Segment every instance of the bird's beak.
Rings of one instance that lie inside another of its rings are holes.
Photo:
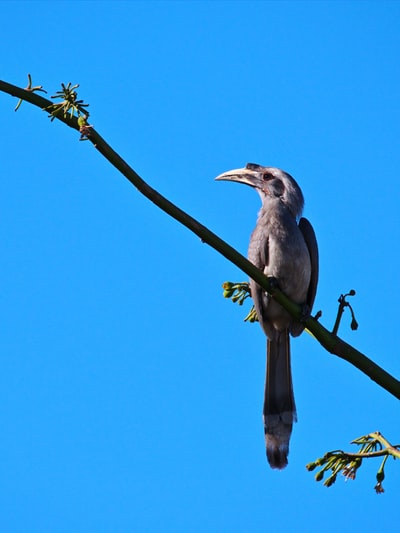
[[[242,183],[258,189],[262,186],[263,182],[262,177],[262,173],[258,170],[251,169],[246,167],[246,168],[231,170],[227,172],[221,174],[215,178],[215,180],[226,181],[232,181]]]

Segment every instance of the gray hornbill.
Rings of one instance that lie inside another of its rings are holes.
[[[259,213],[256,226],[251,236],[247,258],[267,276],[275,279],[280,289],[293,301],[303,306],[305,314],[311,312],[316,293],[318,277],[318,249],[314,230],[306,218],[300,218],[303,209],[304,199],[300,188],[294,179],[287,173],[279,169],[250,163],[244,168],[226,172],[218,176],[216,180],[233,181],[249,185],[257,190],[262,200],[262,206]],[[305,327],[302,323],[294,319],[267,293],[254,281],[250,280],[251,294],[260,324],[267,337],[267,365],[263,414],[267,458],[271,467],[281,469],[288,464],[289,442],[293,424],[296,420],[296,410],[292,384],[289,332],[292,336],[299,336]]]

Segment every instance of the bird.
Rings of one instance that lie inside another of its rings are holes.
[[[231,170],[218,175],[215,180],[236,182],[248,185],[255,189],[261,197],[262,206],[259,212],[255,228],[251,235],[248,251],[248,259],[268,277],[291,300],[301,306],[305,318],[310,315],[315,298],[319,272],[318,246],[314,230],[310,222],[305,218],[301,218],[304,205],[303,193],[293,177],[281,169],[252,163],[248,163],[245,168]],[[263,416],[266,452],[268,463],[272,468],[281,470],[288,465],[289,444],[293,423],[297,421],[297,417],[292,380],[290,344],[289,334],[295,337],[301,334],[304,328],[304,320],[296,320],[270,295],[254,281],[250,279],[250,291],[259,322],[267,338],[267,357],[263,412]]]

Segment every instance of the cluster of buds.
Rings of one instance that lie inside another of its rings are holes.
[[[307,471],[312,471],[319,467],[323,467],[316,473],[315,478],[318,482],[323,480],[326,472],[331,471],[331,474],[324,480],[324,486],[328,487],[332,486],[335,482],[339,473],[342,473],[346,479],[355,479],[357,470],[362,465],[362,458],[352,456],[340,450],[336,450],[325,454],[324,456],[306,465]]]
[[[347,453],[340,450],[332,451],[327,453],[322,457],[306,465],[307,471],[312,471],[319,467],[321,468],[315,475],[316,481],[321,481],[327,472],[331,472],[324,482],[324,485],[328,487],[335,483],[338,473],[342,473],[346,479],[355,480],[357,470],[361,467],[363,459],[381,457],[383,457],[382,461],[376,475],[376,484],[374,488],[377,494],[382,494],[384,491],[382,484],[385,477],[384,467],[389,456],[391,455],[395,458],[399,456],[399,446],[393,446],[378,432],[374,432],[355,439],[351,443],[360,446],[358,453]]]
[[[79,87],[79,84],[73,85],[73,87],[70,81],[67,85],[61,84],[63,90],[55,92],[57,93],[50,98],[54,99],[59,98],[63,100],[62,102],[50,105],[46,108],[52,121],[61,113],[65,119],[69,115],[71,119],[75,114],[79,117],[82,113],[86,118],[90,115],[86,108],[90,105],[89,104],[85,104],[83,100],[78,100],[78,95],[75,89]]]
[[[231,282],[225,282],[222,284],[223,292],[223,296],[232,300],[233,303],[238,303],[239,305],[243,305],[244,301],[251,296],[250,291],[250,287],[248,282],[233,283]],[[250,311],[245,318],[244,321],[252,322],[259,321],[254,307],[253,305]]]

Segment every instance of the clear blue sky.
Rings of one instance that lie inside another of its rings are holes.
[[[247,277],[142,196],[86,142],[78,142],[79,135],[26,103],[14,114],[15,99],[0,93],[1,132],[0,229],[1,284],[0,315],[0,530],[5,533],[245,532],[352,531],[395,528],[398,523],[399,468],[389,464],[384,496],[373,493],[376,464],[365,466],[354,483],[340,478],[330,490],[315,482],[304,465],[330,449],[349,448],[349,440],[378,429],[395,443],[400,440],[398,402],[347,363],[328,354],[307,334],[293,341],[293,373],[299,420],[294,429],[288,468],[280,473],[267,468],[261,418],[266,342],[258,325],[243,324],[244,311],[221,297],[221,282]],[[1,79],[25,87],[28,72],[52,94],[69,81],[80,84],[79,96],[90,103],[91,122],[122,156],[153,186],[245,254],[260,200],[250,188],[212,181],[218,173],[253,162],[284,168],[299,181],[306,199],[305,215],[312,221],[318,237],[321,257],[320,283],[315,308],[323,311],[322,324],[332,327],[340,293],[353,288],[358,292],[353,301],[361,328],[351,333],[347,313],[341,331],[343,337],[395,375],[400,377],[398,309],[400,259],[399,248],[400,2],[0,2]]]

